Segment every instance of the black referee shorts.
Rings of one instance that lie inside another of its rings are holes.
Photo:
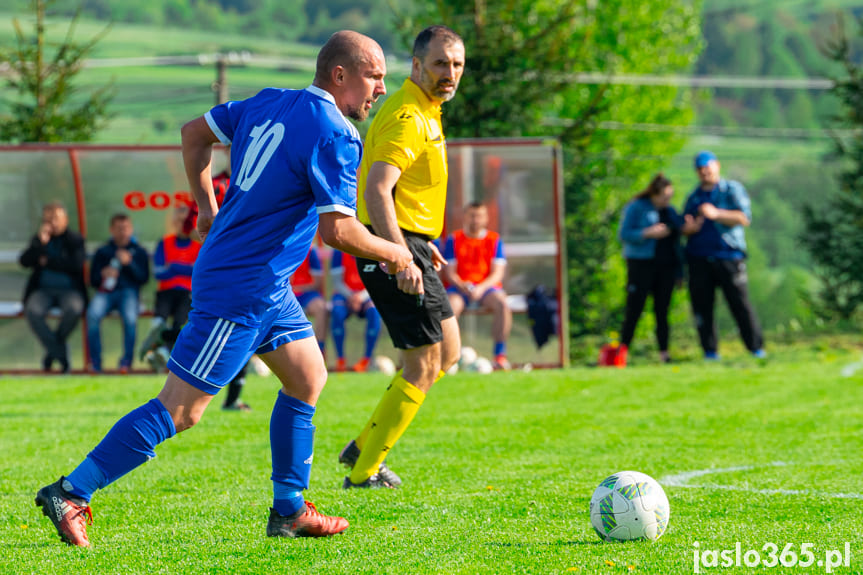
[[[384,272],[377,261],[357,257],[357,266],[362,280],[372,300],[386,325],[394,346],[400,349],[410,349],[440,342],[443,337],[441,326],[442,321],[454,315],[443,285],[432,263],[432,252],[425,237],[403,231],[408,248],[414,256],[414,262],[423,273],[424,294],[418,295],[408,294],[398,289],[396,277]]]

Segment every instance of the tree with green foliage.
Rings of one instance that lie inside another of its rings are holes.
[[[787,107],[786,115],[789,127],[803,129],[819,129],[819,124],[815,118],[813,99],[805,91],[795,91],[791,98]]]
[[[445,23],[461,34],[466,44],[466,70],[457,97],[444,108],[447,137],[485,137],[538,136],[558,138],[564,147],[566,226],[571,334],[575,337],[605,332],[619,325],[624,301],[624,267],[616,237],[616,227],[622,205],[644,186],[668,156],[679,150],[682,140],[667,134],[625,128],[627,124],[688,124],[692,118],[690,92],[675,88],[578,83],[575,78],[578,72],[595,71],[610,75],[633,73],[660,74],[683,73],[692,67],[700,51],[699,2],[654,0],[510,0],[502,2],[439,0],[425,3],[412,17],[401,19],[400,27],[407,42],[428,23]]]
[[[826,60],[819,54],[813,39],[824,33],[824,25],[816,17],[829,9],[821,3],[796,3],[783,0],[765,0],[757,2],[736,2],[732,0],[716,0],[706,3],[702,15],[702,29],[707,46],[696,66],[696,74],[709,75],[786,78],[791,77],[823,77],[832,74],[834,63]],[[733,117],[739,123],[761,127],[817,129],[820,116],[809,110],[817,109],[821,94],[815,91],[793,90],[717,89],[712,90],[713,98],[699,105],[699,116],[722,125],[734,125]],[[722,106],[731,114],[705,113],[704,107]]]
[[[794,266],[807,269],[812,267],[808,252],[799,248],[799,238],[804,229],[802,213],[805,206],[812,201],[812,190],[818,190],[821,197],[829,197],[835,193],[837,187],[834,181],[835,171],[826,161],[815,165],[811,162],[780,160],[773,163],[772,169],[748,187],[751,193],[753,220],[756,224],[746,230],[747,244],[754,243],[764,252],[770,269]]]
[[[841,103],[842,112],[836,119],[840,127],[847,128],[852,135],[835,139],[835,149],[842,166],[837,178],[839,186],[838,192],[807,206],[804,211],[805,228],[800,237],[802,244],[811,256],[820,285],[815,298],[811,301],[817,313],[832,319],[850,320],[863,303],[863,68],[857,62],[858,51],[845,32],[844,22],[840,18],[837,23],[835,39],[824,47],[825,54],[833,61],[841,63],[844,69],[844,76],[837,79],[833,92]],[[859,33],[863,37],[863,25]]]
[[[781,103],[777,97],[772,91],[765,91],[760,99],[759,110],[750,114],[750,121],[752,125],[765,128],[783,128],[786,124],[783,115],[783,108]]]
[[[8,65],[7,83],[19,96],[9,104],[11,114],[0,116],[0,141],[13,142],[69,142],[90,140],[109,116],[107,108],[112,96],[110,85],[97,89],[82,101],[76,101],[75,76],[81,71],[85,58],[105,32],[82,44],[76,43],[72,40],[76,19],[72,20],[64,40],[58,44],[53,55],[46,54],[46,49],[51,45],[46,38],[46,0],[33,0],[32,7],[35,17],[33,36],[25,35],[17,19],[13,21],[17,38],[16,46],[0,48],[0,65]]]

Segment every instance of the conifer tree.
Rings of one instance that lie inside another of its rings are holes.
[[[17,143],[28,142],[70,142],[89,141],[109,117],[108,105],[113,95],[111,85],[100,87],[81,100],[75,85],[76,77],[82,69],[85,59],[109,28],[83,44],[72,40],[78,16],[71,21],[64,39],[52,50],[53,45],[46,31],[46,10],[50,3],[46,0],[32,0],[32,8],[35,18],[32,34],[25,34],[19,21],[13,20],[16,36],[16,44],[0,48],[0,65],[7,68],[7,83],[15,95],[8,103],[11,113],[0,115],[0,141]]]
[[[844,31],[845,27],[841,19],[837,22],[835,39],[823,48],[826,56],[843,67],[844,73],[836,82],[833,92],[841,104],[841,112],[836,118],[837,127],[844,128],[843,135],[835,137],[835,150],[842,166],[838,176],[839,191],[831,197],[816,199],[804,209],[804,230],[801,236],[801,243],[812,257],[820,283],[816,296],[811,302],[816,312],[831,319],[850,320],[863,303],[863,70],[855,61],[855,50]]]

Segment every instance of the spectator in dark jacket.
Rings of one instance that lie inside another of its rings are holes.
[[[133,361],[139,305],[140,288],[149,280],[149,256],[145,249],[137,243],[133,236],[134,231],[131,219],[125,214],[116,214],[111,218],[110,228],[111,239],[103,246],[97,250],[92,259],[90,274],[91,285],[98,289],[91,302],[87,314],[87,332],[92,370],[99,373],[102,369],[100,324],[103,318],[113,310],[117,310],[122,318],[124,338],[123,354],[119,362],[119,370],[124,373],[128,372]]]
[[[83,273],[85,254],[84,240],[80,234],[68,229],[68,213],[60,203],[49,203],[43,207],[42,221],[28,248],[20,255],[19,262],[23,267],[34,269],[26,285],[23,302],[25,314],[29,324],[45,350],[42,366],[45,371],[50,371],[52,364],[57,361],[62,372],[68,372],[70,368],[66,340],[77,324],[85,308],[87,297]],[[55,331],[50,327],[46,319],[50,310],[55,307],[60,309],[60,319]]]
[[[681,230],[685,222],[670,204],[673,191],[671,181],[662,174],[657,174],[646,189],[625,206],[619,232],[628,271],[625,317],[621,333],[621,354],[626,354],[648,296],[652,294],[656,327],[656,336],[662,363],[669,361],[668,345],[669,339],[668,313],[675,284],[683,281],[683,261],[680,245]]]

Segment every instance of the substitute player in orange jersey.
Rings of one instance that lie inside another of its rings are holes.
[[[444,270],[449,301],[457,318],[467,308],[481,308],[493,313],[492,329],[494,365],[496,369],[509,370],[511,366],[506,355],[506,344],[511,329],[512,317],[502,285],[506,267],[503,242],[498,233],[488,229],[489,214],[486,206],[479,202],[474,202],[465,207],[463,228],[448,236],[444,249],[444,257],[449,261]]]
[[[158,245],[154,259],[157,278],[160,282],[156,303],[156,316],[150,330],[141,346],[141,357],[147,360],[153,370],[160,373],[166,371],[170,352],[191,310],[191,282],[193,267],[201,247],[201,239],[197,231],[198,205],[193,201],[187,205],[178,206],[174,214],[180,220],[174,222],[180,242],[177,249],[169,249],[168,237]],[[249,411],[251,407],[240,398],[246,382],[247,366],[243,367],[227,386],[227,393],[221,408],[228,411]],[[212,177],[212,184],[217,206],[221,208],[230,185],[231,172],[230,145],[224,149],[226,164],[222,171]],[[160,327],[167,315],[159,322],[161,312],[174,314],[172,327],[169,331]],[[160,303],[160,295],[166,287],[171,290],[170,296],[164,296]],[[162,280],[168,280],[165,287]],[[160,246],[164,253],[160,254]]]
[[[381,326],[380,316],[362,282],[357,268],[356,257],[335,250],[331,259],[330,274],[333,280],[333,288],[331,322],[331,329],[337,353],[336,372],[347,372],[347,362],[344,349],[345,335],[345,322],[352,315],[366,320],[365,343],[364,355],[351,369],[356,372],[364,372],[368,371],[377,341]]]
[[[306,316],[312,324],[317,342],[322,354],[325,358],[325,348],[328,320],[328,313],[326,301],[323,295],[323,267],[318,249],[313,244],[304,261],[291,278],[292,289]]]
[[[192,273],[194,264],[197,259],[201,244],[190,237],[190,229],[186,222],[190,219],[191,208],[184,204],[174,208],[172,226],[175,230],[159,240],[153,255],[154,275],[158,282],[155,300],[154,316],[149,330],[140,346],[139,359],[148,361],[154,372],[164,373],[171,349],[187,319],[191,309]],[[172,324],[168,328],[169,318]]]

